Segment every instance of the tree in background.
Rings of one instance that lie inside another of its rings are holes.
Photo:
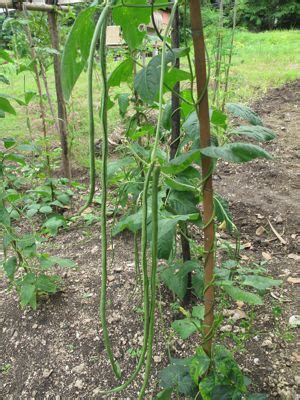
[[[296,0],[240,0],[238,13],[239,15],[239,25],[243,25],[251,30],[256,30],[285,29],[300,28],[300,3]]]

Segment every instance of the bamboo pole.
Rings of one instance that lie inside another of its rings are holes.
[[[204,234],[204,248],[205,252],[204,275],[204,303],[205,307],[204,326],[205,337],[203,347],[208,356],[211,356],[212,348],[212,336],[214,321],[214,290],[213,281],[215,257],[214,256],[214,223],[213,219],[214,211],[213,196],[212,173],[212,159],[202,155],[201,161],[202,167],[202,176],[205,181],[202,188],[203,194],[203,212]],[[201,129],[200,136],[200,147],[203,148],[210,146],[211,139],[210,130],[210,125],[209,108],[207,86],[206,61],[206,56],[201,11],[201,5],[200,0],[190,0],[190,10],[192,35],[194,47],[195,61],[195,70],[197,85],[197,92],[199,100],[198,109],[198,116]]]
[[[24,6],[29,11],[41,11],[48,12],[57,9],[64,11],[68,11],[69,7],[65,5],[56,4],[58,5],[51,5],[39,3],[32,3],[20,1],[6,0],[0,0],[0,8],[4,8],[22,10]],[[70,4],[72,3],[67,3]]]

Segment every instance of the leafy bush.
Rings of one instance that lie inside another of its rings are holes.
[[[253,30],[264,30],[280,28],[283,29],[300,28],[300,3],[295,0],[244,0],[239,2],[239,24]]]

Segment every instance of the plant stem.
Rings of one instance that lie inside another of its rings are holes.
[[[205,256],[204,271],[204,304],[205,308],[204,325],[205,340],[203,346],[204,351],[211,357],[212,345],[212,339],[210,334],[213,328],[214,318],[214,286],[212,285],[214,272],[214,222],[213,218],[214,214],[213,191],[212,180],[212,159],[202,155],[201,161],[202,171],[202,176],[206,178],[202,188],[203,200],[204,243]],[[210,132],[210,121],[208,100],[205,49],[201,11],[201,5],[200,0],[190,0],[190,8],[192,35],[194,47],[195,59],[195,70],[196,76],[198,97],[201,99],[198,105],[198,117],[201,128],[200,141],[200,147],[203,148],[210,146],[211,139]]]

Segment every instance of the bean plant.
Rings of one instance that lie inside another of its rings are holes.
[[[160,283],[165,284],[178,300],[181,317],[172,323],[172,329],[183,341],[195,334],[197,344],[190,358],[176,359],[170,354],[170,363],[160,374],[160,389],[156,399],[171,399],[173,395],[194,399],[263,399],[263,395],[249,394],[249,381],[243,374],[229,351],[215,341],[221,319],[214,311],[216,295],[257,306],[262,304],[264,291],[281,282],[267,276],[264,269],[253,269],[241,263],[239,256],[239,233],[230,213],[227,200],[213,190],[213,176],[218,166],[218,160],[236,163],[243,163],[259,158],[270,160],[272,156],[254,141],[265,142],[275,138],[275,134],[264,126],[259,116],[246,105],[230,102],[209,108],[209,87],[210,65],[205,53],[200,0],[175,0],[171,3],[141,0],[106,0],[103,4],[95,1],[80,12],[68,36],[62,58],[62,81],[65,99],[69,101],[78,78],[87,65],[90,166],[90,191],[86,202],[79,211],[79,215],[93,203],[97,176],[95,152],[94,72],[99,69],[101,80],[100,118],[102,147],[101,156],[101,268],[100,317],[105,348],[116,379],[122,379],[122,371],[114,355],[106,320],[107,311],[108,239],[108,198],[113,196],[114,218],[113,236],[127,230],[133,234],[137,284],[141,283],[143,314],[143,341],[134,370],[117,386],[100,392],[107,395],[121,392],[131,385],[143,370],[143,380],[136,398],[145,399],[151,371],[153,339],[155,331],[156,291]],[[5,222],[2,226],[8,236],[4,268],[8,277],[21,293],[21,302],[36,307],[35,297],[46,288],[40,284],[42,270],[55,264],[65,264],[60,259],[37,253],[34,242],[20,249],[20,240],[11,226],[11,214],[20,199],[11,195],[6,184],[1,211]],[[22,209],[28,214],[45,213],[45,233],[55,234],[64,223],[60,212],[69,202],[73,194],[71,190],[59,189],[64,182],[50,179],[41,186],[29,191]],[[108,75],[107,66],[106,30],[110,18],[120,27],[125,44],[122,59]],[[117,160],[109,161],[109,110],[117,106],[125,129]],[[237,245],[234,254],[220,266],[216,266],[217,247],[215,234],[217,229],[225,229],[234,239]],[[180,137],[176,154],[170,157],[172,117],[171,95],[177,95],[180,105]],[[170,44],[173,22],[178,8],[182,17],[183,47],[173,48]],[[145,52],[149,45],[146,32],[142,27],[147,26],[152,20],[160,47],[159,54],[149,58]],[[154,11],[158,9],[168,9],[170,13],[169,21],[162,32],[155,27]],[[178,242],[179,233],[186,238],[192,251],[191,260],[181,260]],[[0,96],[0,112],[12,112],[10,100]],[[48,292],[56,291],[58,286],[56,279],[48,277]],[[21,163],[18,157],[2,153],[2,159]],[[193,295],[189,304],[183,301],[188,290]],[[8,151],[16,143],[7,141],[3,143]],[[35,257],[37,262],[28,263],[26,257]],[[22,267],[21,278],[15,279],[15,274]],[[183,83],[180,92],[175,89],[178,82]],[[34,294],[24,300],[23,292]],[[9,250],[17,253],[7,259]],[[27,289],[19,289],[20,281]],[[177,67],[179,58],[183,67]],[[121,209],[122,218],[116,218]],[[117,87],[119,95],[114,94]]]

